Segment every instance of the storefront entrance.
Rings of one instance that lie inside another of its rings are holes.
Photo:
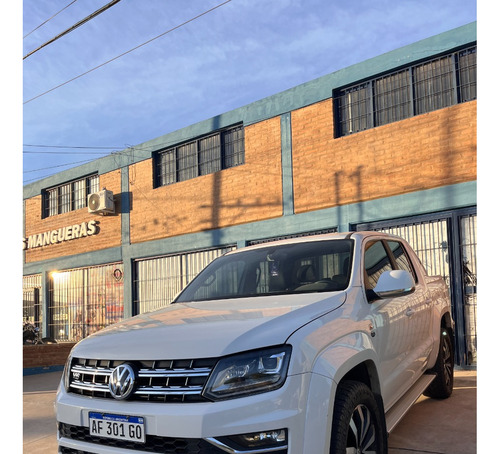
[[[100,266],[59,271],[50,273],[48,315],[48,330],[50,337],[59,342],[76,342],[113,323],[123,320],[124,313],[123,298],[123,263],[114,263]]]

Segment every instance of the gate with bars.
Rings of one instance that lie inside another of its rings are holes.
[[[446,212],[423,216],[361,224],[356,225],[356,230],[372,230],[395,234],[407,240],[417,254],[430,275],[442,275],[448,286],[452,303],[453,316],[455,321],[456,347],[456,356],[457,364],[463,367],[472,366],[477,366],[477,328],[476,324],[477,304],[477,279],[476,256],[477,234],[477,216],[475,208]]]

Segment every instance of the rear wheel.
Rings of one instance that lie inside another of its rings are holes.
[[[424,393],[425,396],[441,399],[447,398],[452,394],[454,378],[454,354],[452,337],[448,331],[448,330],[443,329],[441,335],[439,351],[437,360],[432,372],[436,374],[436,377]]]
[[[339,386],[335,403],[330,450],[330,454],[387,454],[387,436],[385,428],[384,417],[371,390],[362,383],[354,381],[344,381]]]

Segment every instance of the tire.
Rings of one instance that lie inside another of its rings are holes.
[[[439,353],[434,368],[430,371],[436,374],[436,377],[424,393],[425,396],[438,399],[444,399],[450,397],[453,391],[454,375],[454,357],[453,338],[447,330],[442,330],[440,341]]]
[[[365,384],[354,381],[345,381],[340,383],[335,401],[330,449],[330,454],[355,454],[359,453],[372,454],[387,454],[387,435],[384,416],[372,392]]]

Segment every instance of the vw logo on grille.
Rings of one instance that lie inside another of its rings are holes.
[[[118,366],[113,370],[110,376],[109,381],[109,389],[111,394],[115,399],[122,400],[127,398],[132,392],[134,388],[136,377],[134,370],[131,365],[125,363]]]

